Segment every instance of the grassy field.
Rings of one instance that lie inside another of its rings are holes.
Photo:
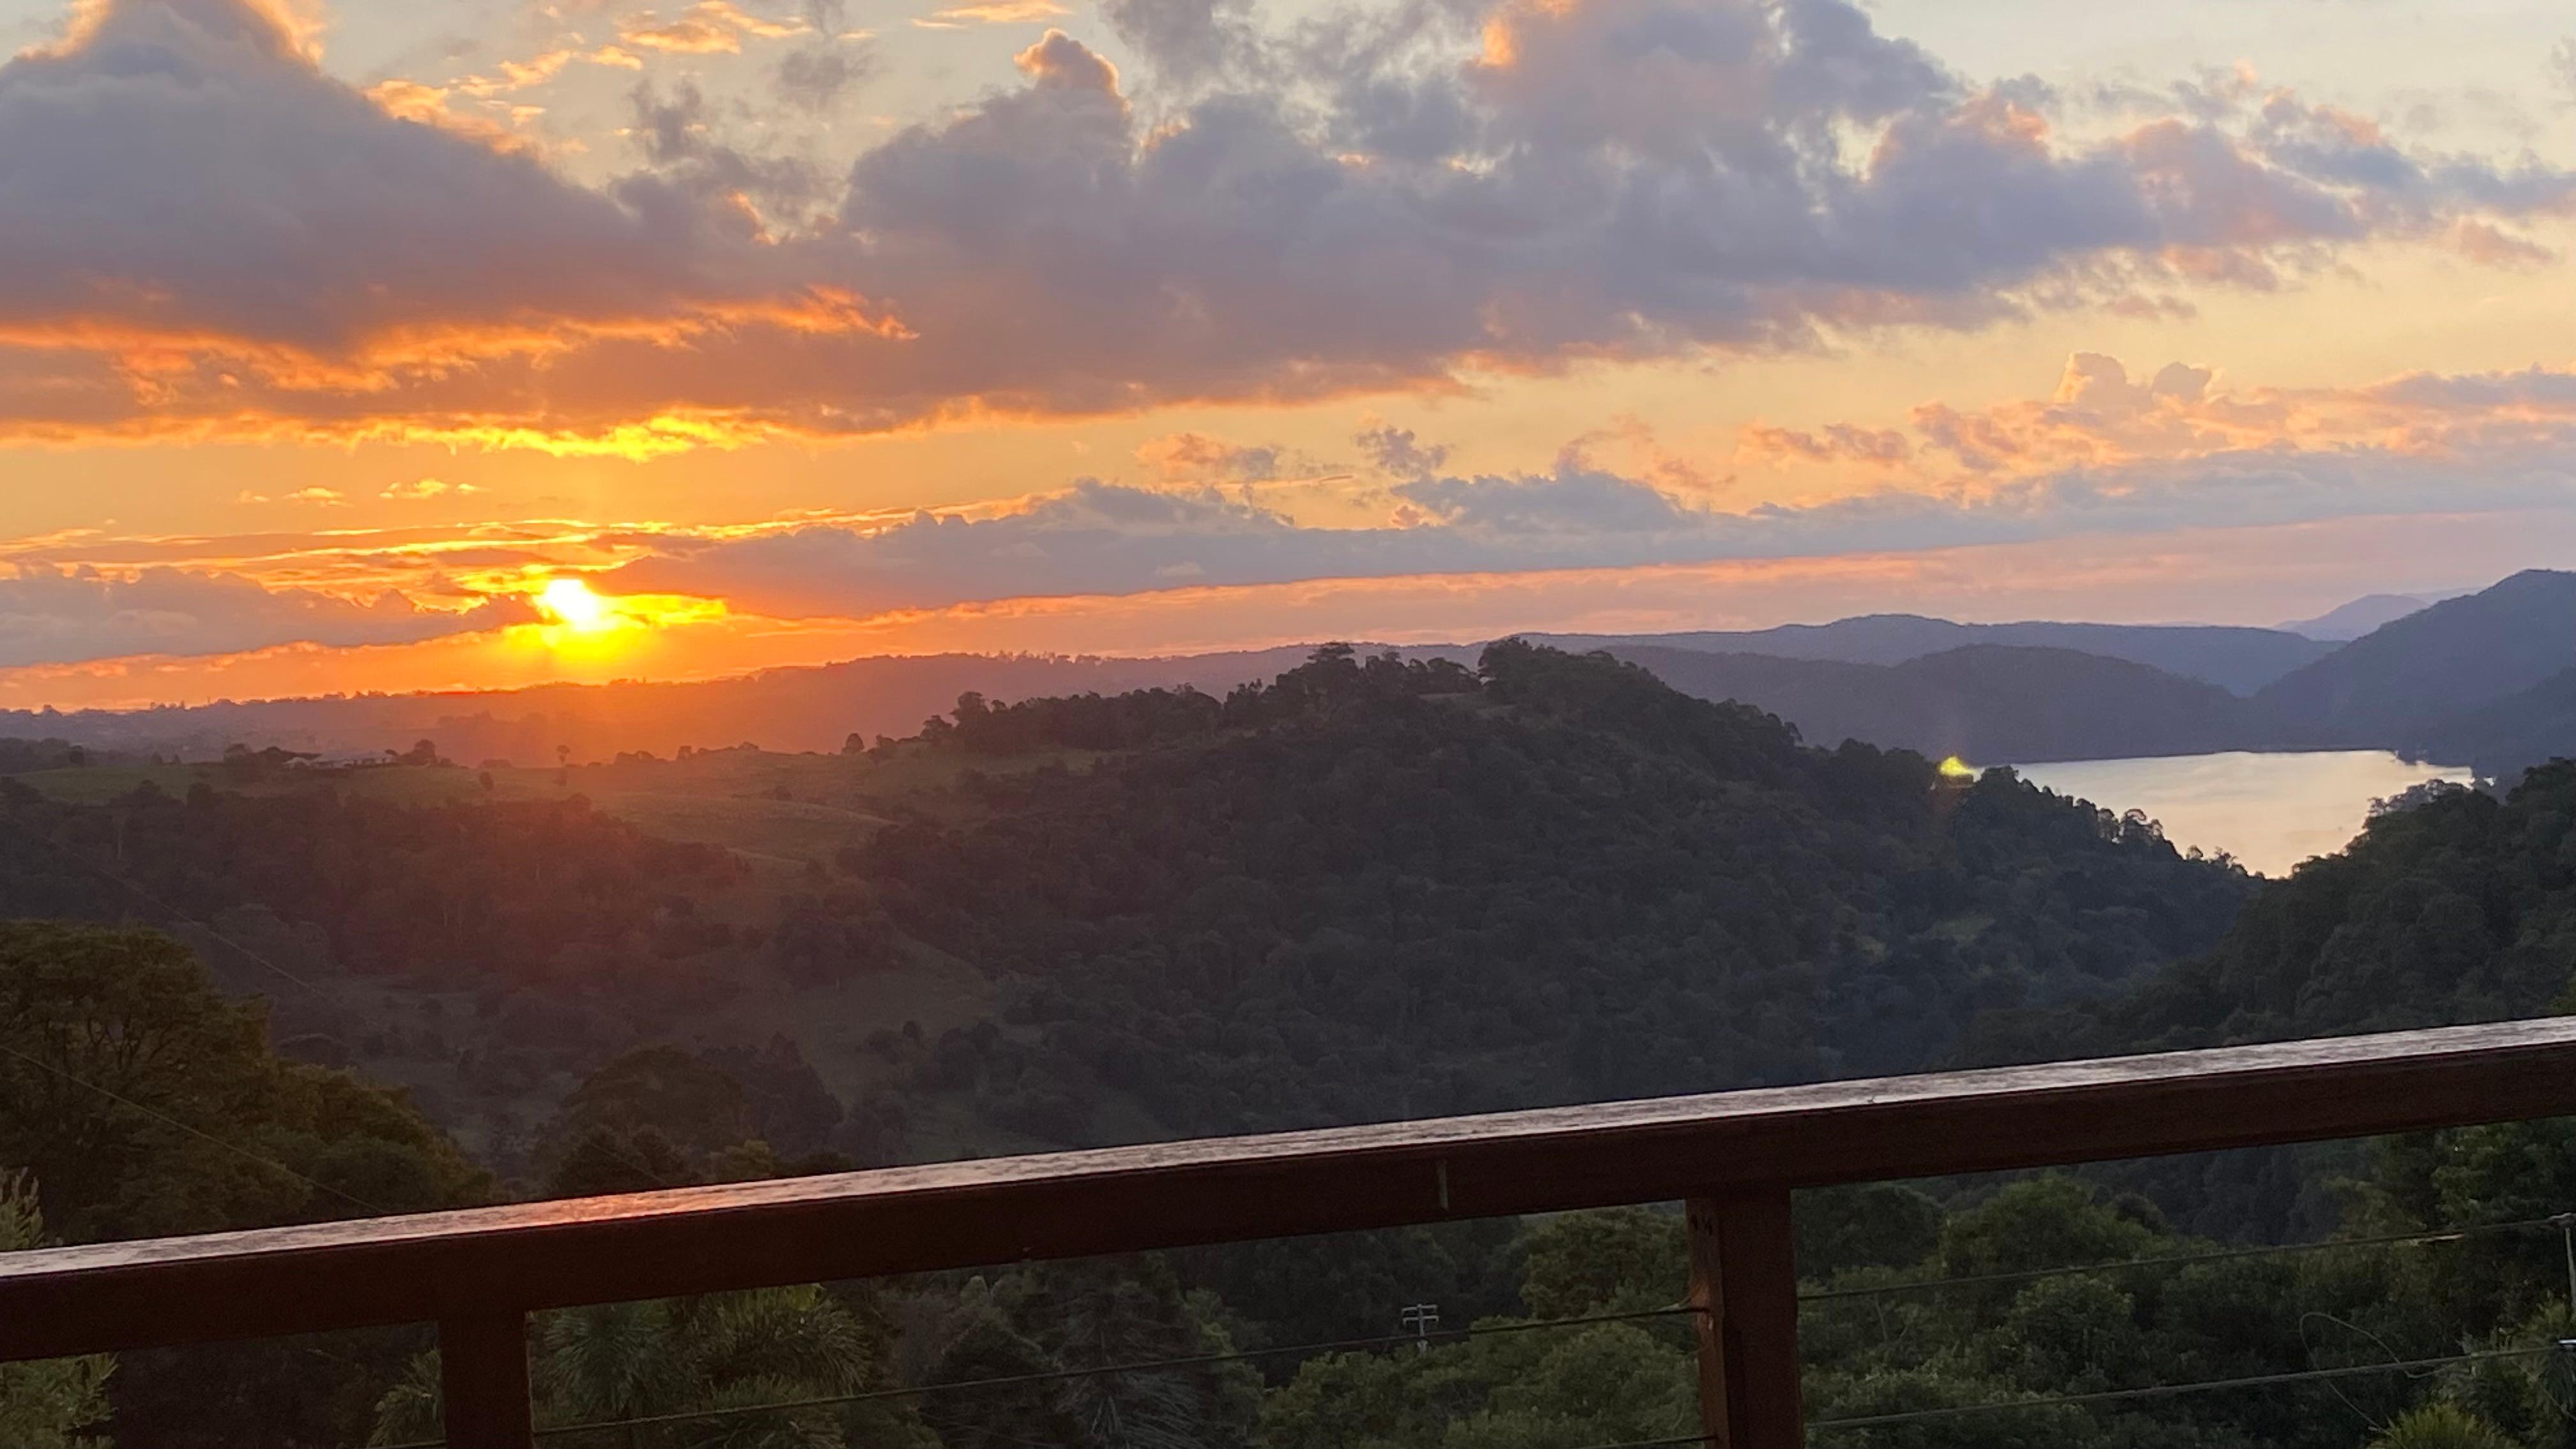
[[[12,777],[52,798],[75,804],[102,804],[147,786],[183,799],[196,786],[247,794],[274,795],[320,790],[411,805],[585,797],[596,809],[668,839],[728,847],[760,866],[830,864],[842,848],[863,841],[888,822],[887,802],[914,797],[916,807],[943,814],[943,789],[968,768],[998,775],[1055,764],[1078,768],[1097,757],[1072,751],[1004,760],[968,759],[905,748],[886,758],[730,749],[699,752],[682,759],[635,759],[558,768],[377,765],[249,771],[223,764],[122,765],[59,769]]]

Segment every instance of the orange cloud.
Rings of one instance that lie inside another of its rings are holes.
[[[2523,445],[2564,445],[2576,423],[2576,372],[2539,368],[2517,373],[2458,376],[2417,375],[2343,388],[2226,387],[2209,368],[2172,363],[2148,377],[2132,378],[2118,358],[2082,352],[2071,356],[2055,389],[2046,397],[2005,401],[1968,412],[1940,401],[1917,405],[1902,429],[1846,420],[1804,428],[1748,424],[1739,436],[1739,458],[1749,463],[1908,466],[1920,486],[1935,486],[1959,468],[1991,481],[2066,469],[2178,463],[2230,454],[2299,453],[2322,455],[2363,448],[2401,455],[2474,459],[2483,453]]]
[[[628,17],[618,30],[621,41],[659,51],[686,54],[734,53],[740,50],[743,37],[782,38],[807,33],[808,27],[800,23],[775,22],[750,14],[728,0],[701,0],[670,22],[659,22],[650,10]]]
[[[924,28],[955,28],[966,25],[1017,24],[1037,23],[1065,15],[1070,12],[1055,0],[982,0],[982,3],[964,4],[941,9],[926,17],[915,17],[913,25]]]
[[[2502,269],[2545,267],[2559,260],[2557,252],[2530,240],[2513,235],[2490,223],[2472,218],[2463,218],[2455,224],[2450,237],[2451,244],[2460,255],[2477,264]]]
[[[1912,445],[1902,432],[1885,428],[1868,428],[1837,422],[1813,432],[1758,424],[1747,424],[1739,431],[1738,454],[1739,461],[1772,464],[1795,462],[1816,463],[1854,463],[1886,466],[1901,463],[1912,455]]]

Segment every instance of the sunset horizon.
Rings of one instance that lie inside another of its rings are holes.
[[[2576,4],[2540,0],[0,0],[0,1449],[2576,1449],[2576,958]]]

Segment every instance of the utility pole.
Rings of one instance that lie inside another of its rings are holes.
[[[1404,1308],[1400,1317],[1402,1331],[1413,1334],[1416,1339],[1417,1354],[1427,1353],[1429,1335],[1440,1325],[1438,1305],[1430,1303],[1418,1303]]]

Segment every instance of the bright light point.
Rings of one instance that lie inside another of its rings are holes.
[[[1937,768],[1939,773],[1944,779],[1957,780],[1975,779],[1980,772],[1975,768],[1954,755],[1942,759]]]
[[[599,632],[613,627],[620,621],[617,611],[578,577],[560,577],[552,580],[536,596],[537,605],[561,624],[578,633]]]

